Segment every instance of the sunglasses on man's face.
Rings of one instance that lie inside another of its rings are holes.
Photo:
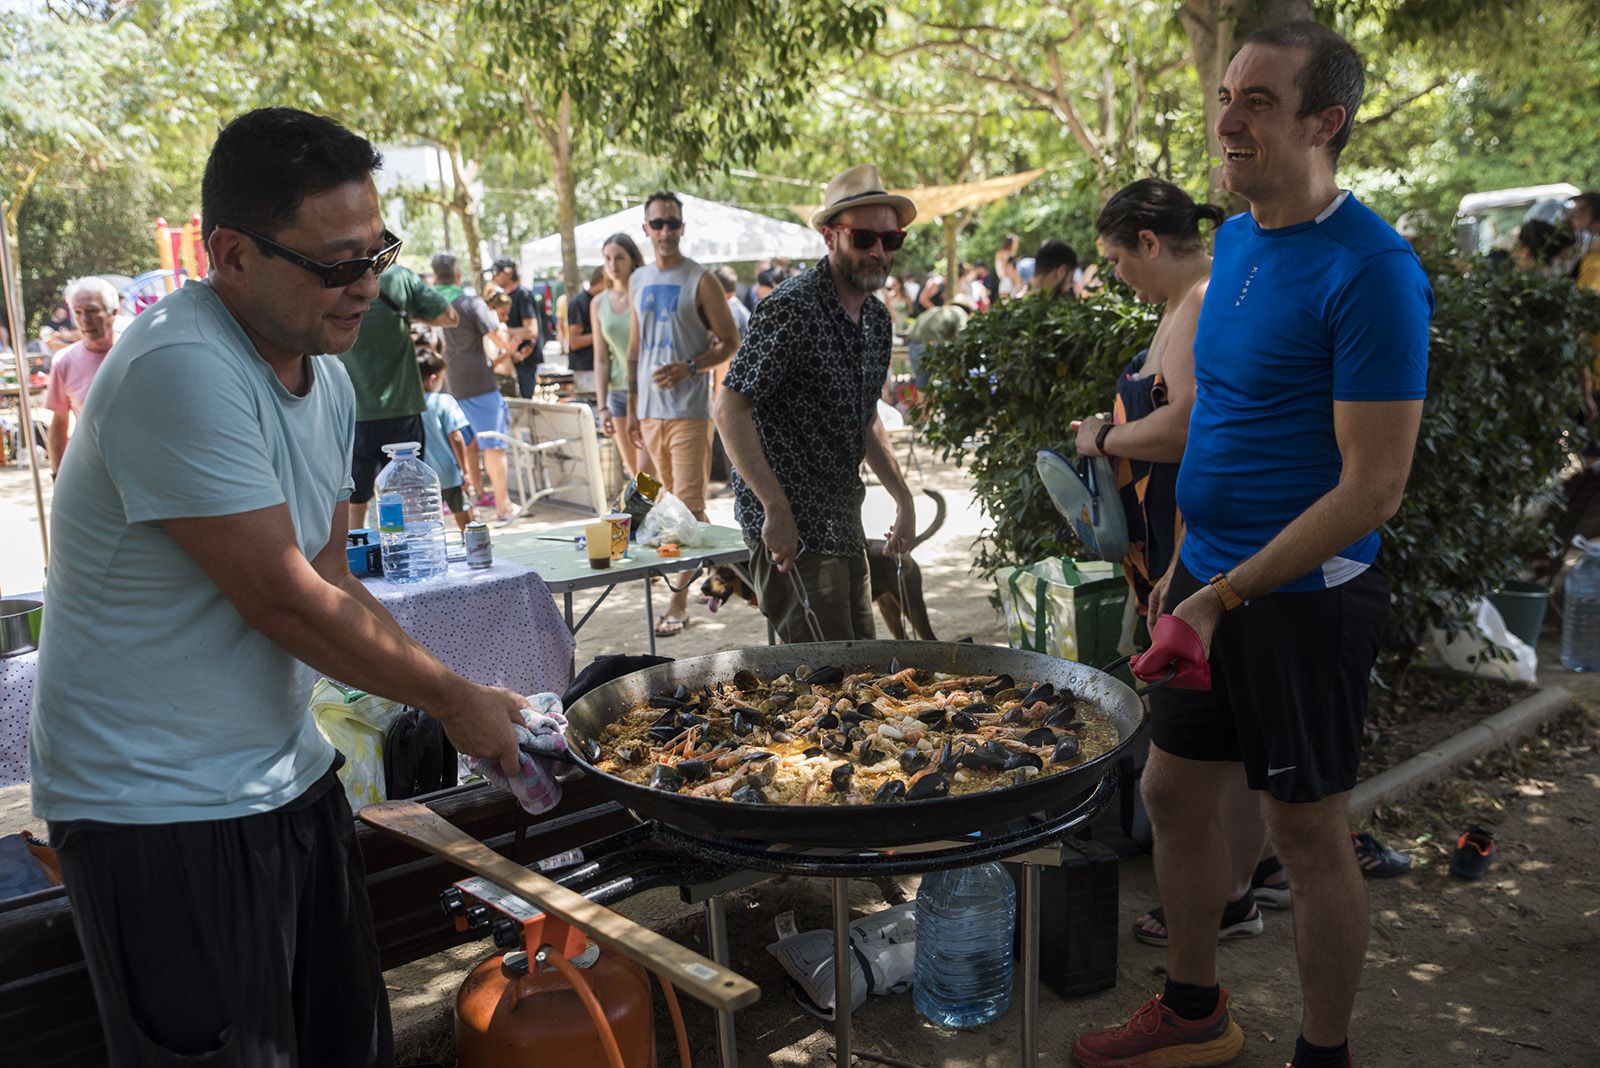
[[[847,232],[851,235],[851,243],[855,249],[866,251],[871,249],[881,241],[884,250],[891,253],[899,250],[904,244],[906,233],[905,229],[898,229],[883,231],[858,228],[846,226],[837,226],[836,229]]]
[[[320,277],[324,288],[342,288],[355,283],[370,269],[375,275],[380,275],[394,263],[403,244],[402,239],[385,229],[382,234],[383,246],[376,255],[337,261],[331,264],[320,262],[247,229],[235,227],[263,248]]]
[[[668,217],[649,220],[647,224],[650,229],[656,231],[660,231],[664,229],[671,230],[677,230],[682,228],[683,222],[682,218]]]

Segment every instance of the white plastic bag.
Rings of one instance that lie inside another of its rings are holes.
[[[684,546],[694,546],[702,544],[701,525],[682,501],[664,488],[659,492],[657,500],[641,522],[637,540],[642,545],[657,547],[668,542]]]
[[[1432,664],[1475,676],[1532,684],[1536,681],[1537,657],[1535,650],[1508,629],[1500,612],[1485,598],[1477,602],[1472,625],[1464,628],[1452,640],[1439,628],[1431,628],[1428,643],[1428,659]]]

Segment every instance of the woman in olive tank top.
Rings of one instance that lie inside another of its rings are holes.
[[[620,232],[609,237],[602,248],[603,264],[609,286],[594,302],[597,329],[594,333],[594,368],[601,432],[615,442],[627,473],[630,477],[642,471],[653,472],[654,467],[647,452],[635,445],[629,432],[627,409],[627,356],[631,316],[629,280],[634,270],[643,265],[642,255],[631,237]]]

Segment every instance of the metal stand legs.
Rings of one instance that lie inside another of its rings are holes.
[[[837,1068],[851,1068],[851,1011],[852,1007],[850,934],[847,878],[833,878],[832,883],[832,902],[834,937],[835,995],[835,1059]]]
[[[709,955],[717,962],[726,966],[729,958],[729,945],[724,904],[721,894],[713,894],[705,901]],[[737,1058],[734,1015],[732,1011],[718,1010],[716,1014],[721,1068],[736,1068]]]
[[[1021,864],[1021,892],[1020,901],[1021,943],[1019,963],[1022,975],[1021,1068],[1034,1068],[1038,1059],[1038,1042],[1037,1037],[1039,998],[1039,980],[1038,969],[1040,918],[1040,870],[1037,864],[1024,860]]]

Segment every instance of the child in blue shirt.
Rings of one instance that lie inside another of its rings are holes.
[[[460,530],[473,519],[462,488],[464,470],[467,464],[466,449],[471,431],[470,425],[456,398],[443,390],[446,364],[441,355],[419,345],[417,357],[425,393],[425,409],[422,415],[425,438],[424,457],[440,478],[442,502],[451,512]]]

